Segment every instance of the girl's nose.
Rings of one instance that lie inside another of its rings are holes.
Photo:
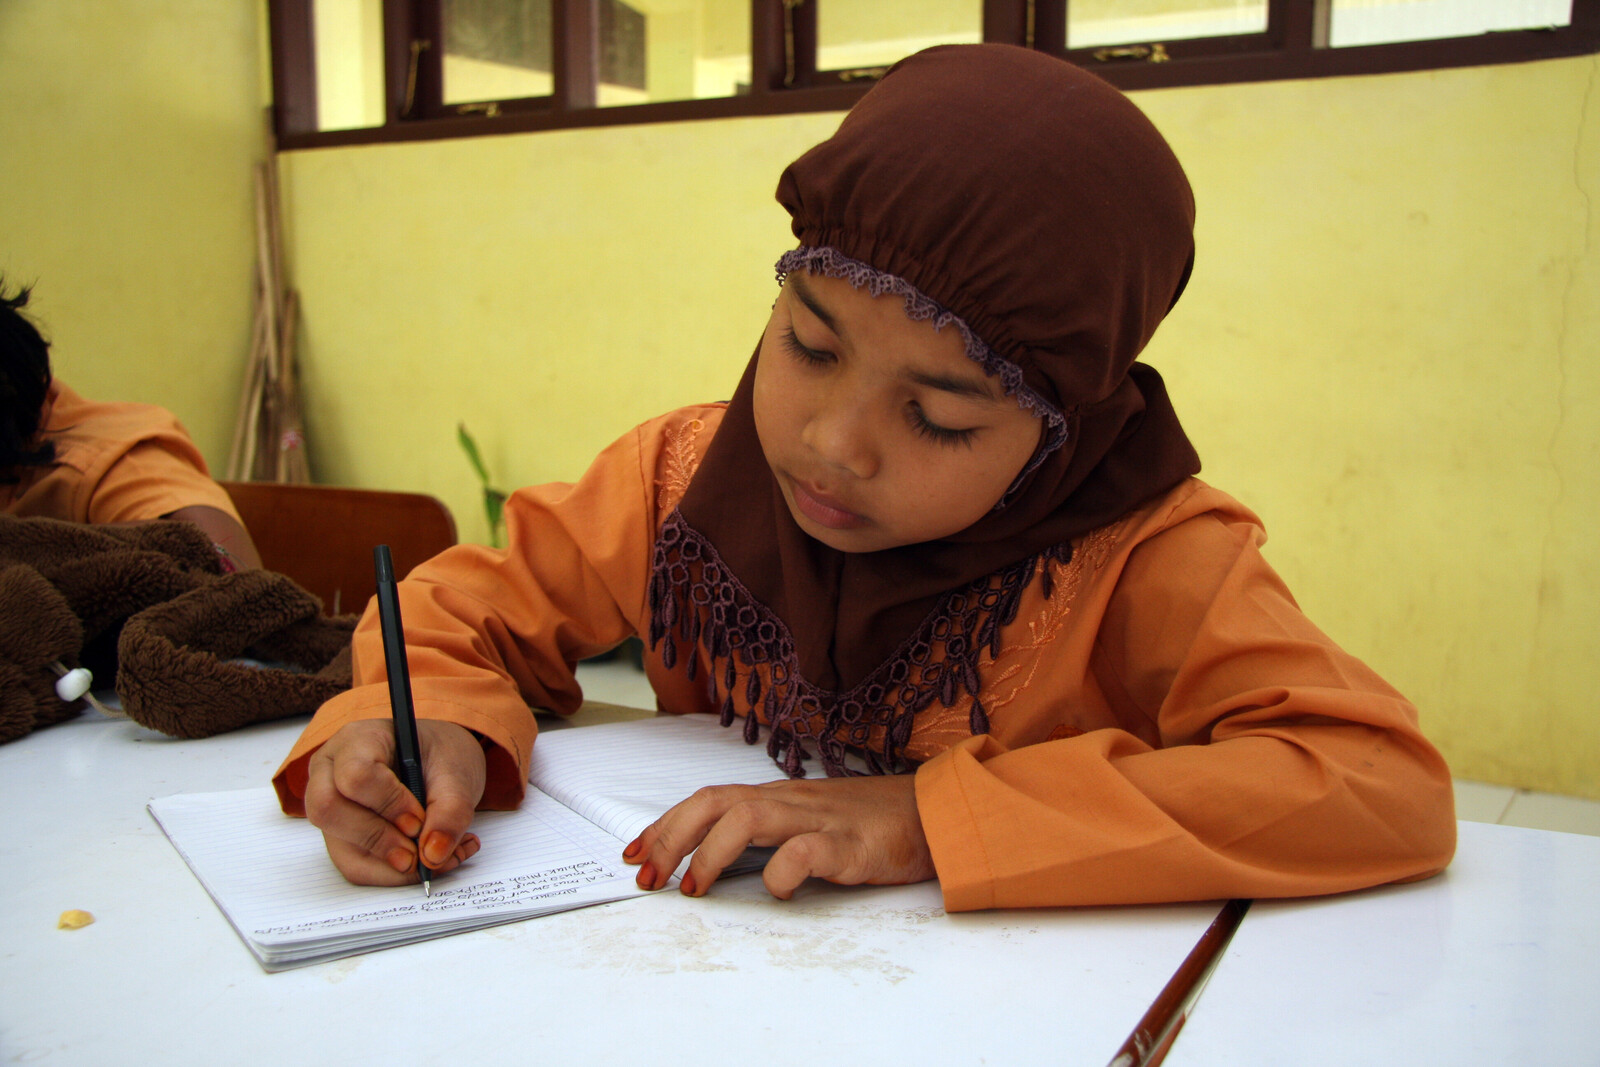
[[[859,479],[869,478],[877,473],[880,460],[879,445],[872,417],[861,404],[835,398],[829,398],[808,421],[803,432],[803,441],[822,461]]]

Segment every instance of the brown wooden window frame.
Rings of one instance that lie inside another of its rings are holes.
[[[269,0],[275,133],[281,149],[448,138],[588,126],[601,126],[849,109],[883,69],[816,70],[818,5],[830,0],[751,0],[752,85],[746,95],[601,107],[595,103],[598,80],[598,0],[552,0],[552,95],[457,107],[442,103],[442,50],[431,43],[440,39],[440,0],[383,0],[386,118],[382,127],[318,131],[312,11],[314,0]],[[1042,49],[1096,71],[1123,90],[1363,74],[1506,63],[1600,52],[1600,0],[1573,0],[1570,25],[1558,28],[1500,32],[1467,37],[1332,48],[1325,45],[1330,0],[1269,0],[1266,32],[1244,35],[1130,43],[1116,48],[1064,49],[1069,0],[982,0],[982,39]]]

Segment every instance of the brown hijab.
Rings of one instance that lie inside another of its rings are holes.
[[[658,537],[651,585],[652,643],[694,675],[702,653],[722,668],[705,681],[730,723],[737,707],[746,710],[746,737],[755,740],[758,721],[770,725],[769,750],[794,775],[812,746],[830,774],[844,773],[844,755],[854,748],[876,772],[900,770],[915,714],[936,699],[948,707],[970,692],[974,733],[987,730],[977,668],[1032,580],[1050,581],[1045,559],[1069,559],[1073,539],[1116,519],[1200,469],[1157,373],[1134,360],[1181,292],[1193,261],[1193,199],[1181,167],[1154,126],[1116,89],[1071,65],[1031,50],[1001,45],[935,47],[902,60],[846,116],[836,134],[789,165],[777,188],[801,245],[779,261],[779,271],[809,270],[904,297],[908,315],[960,330],[969,354],[1045,422],[1041,446],[999,505],[966,530],[942,540],[865,554],[840,553],[810,538],[796,525],[763,457],[752,414],[753,357],[695,478]]]

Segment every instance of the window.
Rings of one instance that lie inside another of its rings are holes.
[[[912,13],[906,5],[894,3],[831,2],[817,5],[815,67],[825,71],[853,71],[866,78],[912,52],[940,43],[975,43],[983,40],[983,5],[969,0],[922,0]]]
[[[735,95],[750,82],[749,9],[747,0],[659,0],[655,2],[598,0],[592,11],[594,69],[592,106],[623,106],[657,101],[717,98]],[[441,0],[437,8],[438,38],[443,41],[439,84],[443,111],[488,112],[492,103],[554,95],[553,0]]]
[[[1570,26],[1573,0],[1363,0],[1331,0],[1327,42],[1331,48],[1458,37],[1500,32]]]
[[[1270,16],[1267,0],[1169,0],[1153,3],[1119,3],[1114,0],[1077,0],[1067,6],[1065,47],[1072,49],[1116,47],[1147,41],[1187,40],[1266,33]]]
[[[846,109],[899,57],[935,43],[998,41],[1039,49],[1094,69],[1124,89],[1353,74],[1518,61],[1600,51],[1600,0],[269,0],[278,143],[285,148],[489,134],[549,128]]]

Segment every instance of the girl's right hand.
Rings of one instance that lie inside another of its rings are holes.
[[[304,804],[309,820],[322,831],[330,858],[349,882],[372,885],[399,885],[418,882],[417,860],[419,844],[423,861],[435,874],[449,871],[476,854],[480,839],[467,831],[487,780],[482,746],[470,730],[452,723],[424,719],[417,722],[428,805],[426,812],[393,770],[395,747],[392,723],[387,719],[369,719],[346,724],[311,756]]]

